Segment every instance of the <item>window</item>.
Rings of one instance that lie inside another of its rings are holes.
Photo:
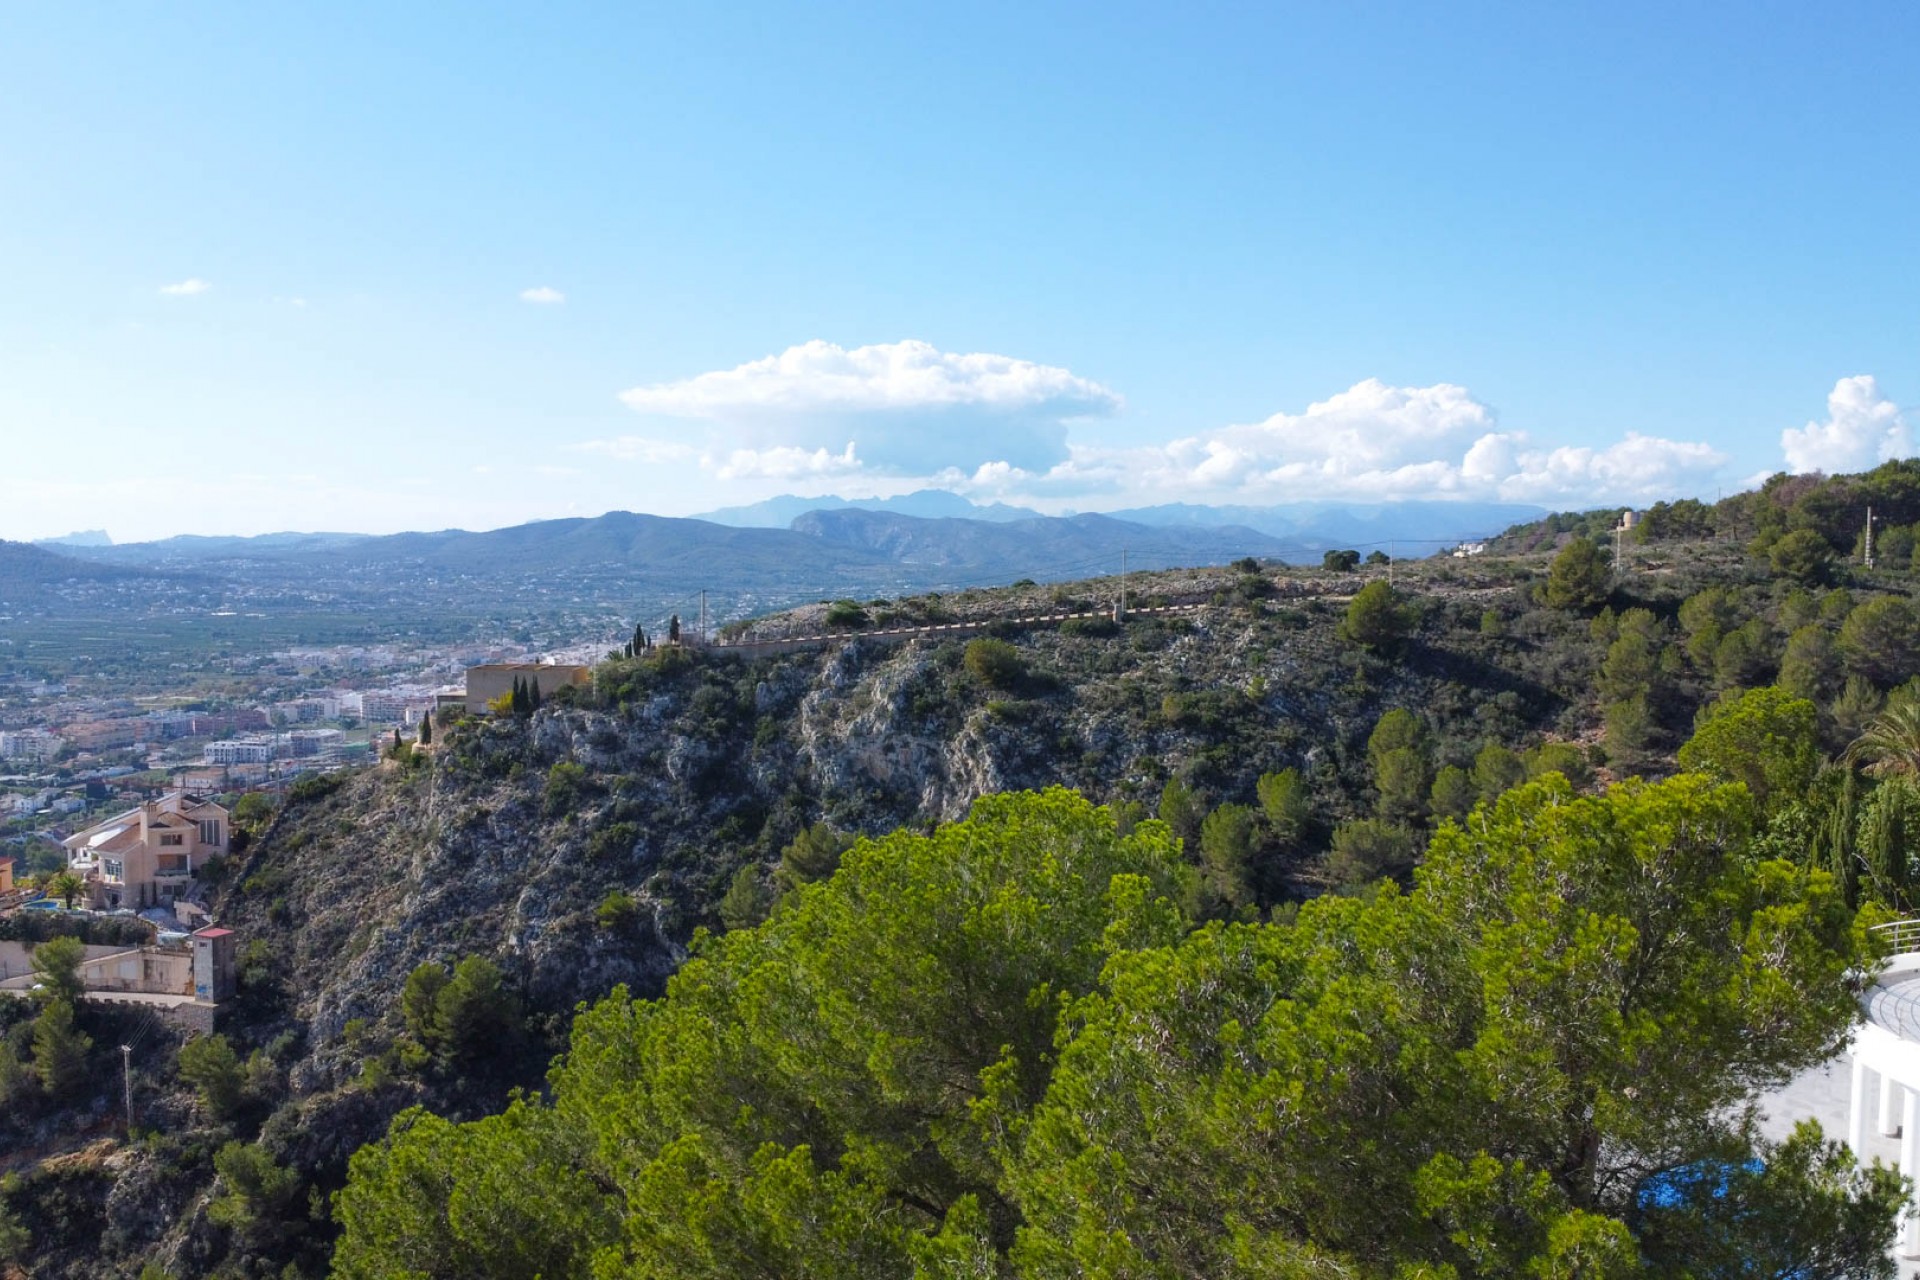
[[[202,844],[217,847],[222,844],[220,824],[217,820],[203,820],[198,823],[199,833],[199,839]]]
[[[102,873],[106,878],[114,880],[124,880],[124,864],[122,860],[109,858],[102,861]]]
[[[184,835],[179,833],[161,833],[159,843],[162,847],[182,846],[184,842]]]

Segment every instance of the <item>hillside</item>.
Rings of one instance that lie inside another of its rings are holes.
[[[104,584],[138,580],[149,576],[134,568],[97,563],[32,544],[0,541],[0,606],[37,603],[54,594],[58,588],[81,591]]]
[[[144,1051],[137,1102],[154,1130],[130,1147],[74,1117],[108,1115],[117,1064],[98,1051],[87,1099],[28,1102],[0,1121],[0,1145],[34,1152],[4,1198],[35,1238],[35,1278],[134,1275],[152,1261],[176,1275],[322,1273],[333,1229],[307,1212],[305,1196],[339,1188],[349,1155],[409,1104],[459,1118],[496,1111],[513,1085],[536,1086],[577,1005],[621,986],[657,994],[700,928],[723,930],[763,916],[786,868],[849,836],[960,819],[981,795],[1064,784],[1114,807],[1126,824],[1157,813],[1185,843],[1197,914],[1264,916],[1306,899],[1408,874],[1432,825],[1536,772],[1557,771],[1588,787],[1628,773],[1664,774],[1701,708],[1723,693],[1780,681],[1816,700],[1826,749],[1836,751],[1920,664],[1919,639],[1889,654],[1883,629],[1911,605],[1912,575],[1900,569],[1810,587],[1716,540],[1670,540],[1588,597],[1549,604],[1565,575],[1550,563],[1574,533],[1542,521],[1532,553],[1398,566],[1396,607],[1366,647],[1344,632],[1350,599],[1382,573],[1220,569],[1137,576],[1135,601],[1201,598],[1193,615],[1004,629],[997,645],[928,638],[890,644],[857,638],[757,661],[668,651],[602,665],[591,689],[521,718],[447,726],[421,756],[306,785],[222,876],[213,909],[248,939],[242,1004],[224,1033],[255,1060],[241,1112],[216,1120],[181,1082],[164,1047]],[[525,1016],[481,1058],[428,1052],[405,1006],[409,975],[425,962],[488,959]],[[1091,582],[892,601],[904,617],[1018,615],[1108,600],[1110,582]],[[214,1180],[213,1153],[230,1138],[288,1172],[290,1192],[245,1228],[233,1226],[231,1179]],[[104,1229],[111,1207],[141,1198],[170,1208]],[[86,1158],[40,1156],[79,1145],[74,1133],[102,1139]],[[764,632],[815,633],[818,621],[774,619]]]

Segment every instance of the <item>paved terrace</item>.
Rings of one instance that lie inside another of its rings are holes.
[[[1913,1178],[1920,1172],[1920,921],[1905,921],[1883,927],[1896,952],[1881,976],[1861,997],[1863,1019],[1847,1051],[1828,1063],[1805,1072],[1780,1089],[1760,1099],[1763,1135],[1783,1140],[1800,1120],[1815,1119],[1828,1136],[1844,1136],[1861,1161],[1881,1160]],[[1920,1280],[1920,1218],[1910,1217],[1898,1244],[1902,1280]]]

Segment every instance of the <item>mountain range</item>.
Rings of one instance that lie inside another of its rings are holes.
[[[442,607],[511,604],[563,598],[585,603],[676,598],[705,589],[721,609],[749,611],[819,597],[948,589],[1016,580],[1061,581],[1135,568],[1213,565],[1245,557],[1310,562],[1331,546],[1398,546],[1402,555],[1426,554],[1446,543],[1487,536],[1540,513],[1537,508],[1469,503],[1305,504],[1266,508],[1165,505],[1118,513],[1051,516],[1004,504],[978,505],[950,493],[929,491],[881,501],[787,497],[689,519],[614,511],[598,517],[538,521],[490,531],[447,530],[374,536],[348,533],[280,533],[250,537],[183,536],[145,543],[114,544],[95,532],[41,545],[0,544],[0,603],[18,602],[117,576],[135,590],[172,584],[204,594],[245,586],[249,600],[280,593],[309,602],[406,599]]]
[[[1401,551],[1410,557],[1429,553],[1440,546],[1483,537],[1545,515],[1545,508],[1523,504],[1470,502],[1408,501],[1388,503],[1306,502],[1263,506],[1173,503],[1107,512],[1104,518],[1157,528],[1239,528],[1299,544],[1302,553],[1313,555],[1335,546],[1385,547],[1395,541],[1408,543]],[[948,491],[923,490],[889,498],[854,499],[782,495],[755,504],[714,510],[693,518],[744,528],[797,528],[796,522],[813,513],[854,509],[927,519],[956,519],[1003,524],[1049,518],[1036,510],[1000,503],[978,504]]]

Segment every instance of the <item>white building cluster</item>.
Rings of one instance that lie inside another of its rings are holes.
[[[17,731],[0,731],[0,759],[27,761],[44,761],[56,756],[64,744],[62,739],[56,735],[40,730],[29,729]]]

